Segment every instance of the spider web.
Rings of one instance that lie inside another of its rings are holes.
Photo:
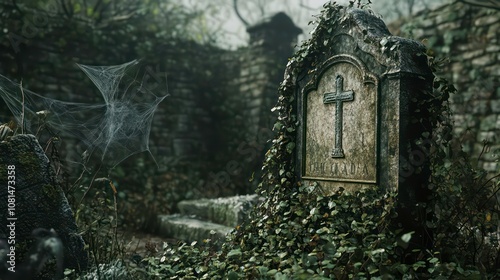
[[[23,88],[21,84],[15,83],[0,74],[0,94],[24,133],[38,134],[42,128],[47,130],[56,135],[71,135],[77,138],[84,147],[85,151],[81,154],[84,166],[92,158],[96,158],[105,166],[113,168],[131,155],[143,152],[148,152],[154,160],[149,147],[149,136],[154,113],[162,100],[167,96],[166,81],[162,83],[160,78],[145,74],[138,80],[138,60],[119,65],[109,66],[93,66],[77,64],[80,69],[89,77],[102,95],[102,102],[94,103],[83,103],[64,101],[49,98]],[[155,92],[163,92],[165,95],[156,95]]]

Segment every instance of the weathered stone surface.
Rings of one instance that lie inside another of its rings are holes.
[[[453,2],[442,6],[434,11],[422,11],[398,24],[391,24],[392,30],[404,36],[411,34],[404,34],[405,25],[410,26],[415,29],[424,29],[423,33],[413,33],[415,40],[428,41],[427,45],[436,52],[436,57],[450,57],[450,62],[442,74],[449,79],[452,77],[458,92],[452,96],[453,115],[456,120],[454,127],[454,132],[465,141],[461,142],[465,151],[470,152],[471,158],[480,158],[480,165],[487,166],[491,176],[495,176],[500,168],[500,162],[486,157],[486,154],[496,154],[494,149],[484,152],[481,145],[475,145],[475,140],[479,139],[484,127],[482,120],[490,115],[499,113],[498,104],[500,97],[500,91],[494,89],[500,89],[499,83],[500,79],[499,55],[500,45],[498,40],[500,33],[500,24],[498,14],[491,9],[478,7],[465,3]],[[457,16],[445,20],[453,23],[448,29],[438,30],[432,23],[447,15],[453,14]],[[461,39],[449,44],[443,39],[448,34],[456,34]],[[500,124],[493,131],[500,136]],[[442,55],[445,49],[449,50],[450,55]],[[476,121],[460,121],[474,118]]]
[[[316,90],[311,90],[305,98],[306,107],[305,126],[305,137],[304,141],[305,151],[303,178],[325,180],[333,177],[338,181],[368,183],[376,183],[377,173],[377,87],[379,82],[371,75],[351,56],[338,56],[329,61],[332,65],[323,73]],[[341,95],[350,92],[349,100],[342,101]],[[328,102],[324,97],[332,99]]]
[[[0,214],[1,218],[0,239],[6,240],[12,234],[6,225],[11,222],[15,222],[16,256],[22,256],[23,247],[32,240],[32,231],[37,228],[54,229],[64,245],[64,266],[68,268],[83,269],[87,267],[88,259],[83,240],[78,231],[71,209],[62,190],[57,182],[49,161],[34,135],[17,135],[5,141],[0,142],[0,183],[2,187],[0,191]],[[15,196],[15,207],[8,209],[8,195]],[[10,193],[7,184],[7,179],[15,181],[15,191]],[[7,176],[7,170],[15,170],[15,178]],[[17,218],[13,221],[7,219],[9,218]],[[15,169],[9,167],[15,165]]]
[[[233,228],[222,225],[187,217],[177,214],[173,215],[158,215],[158,224],[157,233],[164,236],[186,241],[196,241],[201,242],[205,239],[210,239],[223,240],[226,234],[230,232]]]
[[[270,128],[269,123],[275,121],[275,116],[270,112],[275,103],[277,86],[282,79],[282,71],[286,65],[288,59],[293,53],[299,30],[286,14],[280,13],[249,28],[249,46],[231,50],[227,50],[183,40],[156,45],[155,50],[142,61],[148,66],[147,75],[155,79],[167,76],[176,78],[166,80],[170,94],[167,102],[162,102],[155,114],[150,133],[151,151],[160,169],[147,154],[137,156],[145,160],[145,169],[159,177],[174,170],[181,170],[189,176],[180,176],[168,183],[161,179],[158,186],[168,188],[163,183],[171,185],[174,183],[187,193],[198,193],[197,197],[213,195],[214,191],[209,186],[217,183],[205,180],[210,172],[218,173],[227,162],[233,160],[243,163],[241,173],[230,176],[231,182],[224,187],[216,190],[222,190],[224,195],[234,195],[238,193],[247,193],[253,190],[248,179],[261,163],[266,150],[264,146],[269,138],[255,139],[261,129]],[[81,90],[91,90],[86,82],[79,74],[80,70],[74,66],[72,53],[64,59],[65,63],[50,66],[64,71],[27,71],[37,68],[41,57],[52,56],[50,48],[44,48],[43,55],[32,56],[23,74],[23,81],[30,86],[30,90],[61,100],[85,102],[94,102],[86,94],[82,95]],[[118,64],[117,57],[107,57],[97,62],[94,55],[84,53],[78,60],[107,65]],[[62,147],[61,154],[80,156],[81,152],[74,142]],[[11,117],[4,103],[0,99],[0,123],[8,122]],[[1,63],[0,68],[2,74],[11,78],[16,76],[7,64]],[[238,147],[255,141],[260,148],[255,152],[245,148],[240,153]],[[53,44],[49,38],[40,39],[40,45]],[[206,183],[205,192],[200,193],[197,187],[201,183]],[[137,161],[133,160],[126,163],[121,167],[136,166]],[[259,108],[249,108],[249,101],[261,104]],[[172,43],[180,47],[176,48],[167,47]],[[64,78],[58,77],[59,72],[64,72]],[[58,51],[57,56],[69,55]],[[232,189],[230,185],[238,185],[238,189]],[[67,138],[64,143],[69,143]]]
[[[498,100],[492,100],[490,104],[491,105],[491,109],[492,113],[494,113],[499,114],[500,112],[500,99]]]
[[[432,74],[425,57],[425,47],[418,42],[391,35],[382,21],[365,10],[349,8],[341,8],[339,19],[325,41],[324,47],[320,52],[325,58],[311,69],[302,69],[298,86],[297,110],[299,118],[298,149],[297,169],[303,181],[317,181],[325,194],[330,194],[341,188],[352,190],[372,186],[399,190],[404,184],[406,191],[413,192],[424,185],[426,180],[424,174],[415,175],[414,166],[410,156],[412,141],[423,132],[412,127],[411,118],[414,114],[416,101],[422,100],[422,92],[431,90]]]
[[[227,233],[247,219],[249,213],[253,206],[261,200],[257,195],[246,195],[211,199],[188,200],[177,203],[181,214],[167,215],[158,215],[157,232],[164,236],[186,241],[197,241],[201,242],[205,239],[213,239],[222,240]]]
[[[191,216],[195,216],[201,219],[228,226],[229,227],[234,227],[242,223],[248,216],[249,212],[256,203],[258,203],[259,199],[257,195],[246,195],[242,196],[238,196],[212,199],[188,200],[179,202],[177,205],[182,215]]]
[[[491,132],[493,135],[495,129],[499,129],[496,126],[497,115],[493,114],[490,115],[486,116],[485,117],[485,118],[481,120],[480,126],[481,132],[479,132],[479,136],[480,135],[485,132]]]

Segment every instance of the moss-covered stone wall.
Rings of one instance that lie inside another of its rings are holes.
[[[273,108],[277,98],[276,92],[289,56],[293,54],[293,47],[300,31],[285,14],[280,13],[259,23],[248,30],[252,38],[248,46],[234,51],[230,51],[181,39],[159,41],[151,38],[152,45],[139,41],[130,43],[125,54],[116,54],[117,50],[124,50],[122,46],[105,45],[91,41],[67,39],[67,44],[58,48],[50,36],[38,37],[0,56],[0,73],[12,79],[23,80],[23,85],[34,91],[56,99],[77,102],[102,102],[97,88],[74,63],[94,65],[114,65],[141,58],[143,64],[150,68],[153,75],[166,76],[169,96],[159,106],[155,114],[151,131],[150,144],[151,152],[158,164],[158,169],[147,153],[134,156],[118,166],[116,172],[123,184],[137,184],[151,178],[148,184],[176,193],[174,200],[196,197],[210,197],[249,193],[253,186],[248,180],[261,164],[268,140],[272,138]],[[79,157],[82,150],[73,147],[73,142],[65,140],[60,155],[70,155],[74,159]],[[6,122],[10,115],[1,103],[0,122]],[[134,180],[122,180],[125,176],[134,177]],[[88,32],[98,32],[89,28]]]
[[[455,124],[455,132],[459,134],[463,140],[464,150],[476,158],[481,155],[480,166],[491,173],[498,172],[500,168],[499,158],[500,144],[500,68],[498,67],[500,59],[500,19],[498,10],[483,8],[462,3],[456,2],[451,4],[443,5],[432,11],[423,11],[409,19],[404,19],[391,25],[393,33],[411,37],[422,41],[440,57],[449,57],[449,62],[443,70],[448,79],[454,83],[458,91],[451,98]],[[483,141],[488,142],[488,148],[483,152]]]

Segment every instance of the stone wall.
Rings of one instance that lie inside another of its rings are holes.
[[[480,163],[481,167],[490,172],[498,172],[500,168],[498,157],[500,150],[500,70],[499,66],[500,56],[500,15],[498,10],[483,8],[457,2],[451,4],[443,5],[432,11],[423,11],[409,19],[404,19],[391,25],[393,34],[399,34],[421,40],[440,57],[449,57],[450,62],[444,70],[448,79],[454,83],[458,91],[451,99],[454,113],[455,131],[463,140],[464,151],[471,153],[473,158],[477,158],[483,149],[483,142],[488,142],[488,149],[482,154]]]
[[[254,171],[258,170],[266,150],[265,144],[272,136],[273,116],[270,112],[276,101],[276,93],[288,57],[292,55],[297,35],[301,32],[285,14],[280,13],[248,29],[251,38],[248,46],[235,51],[230,51],[191,42],[163,42],[155,46],[142,60],[143,64],[149,66],[156,75],[167,75],[169,96],[159,106],[153,121],[150,140],[151,151],[160,169],[156,169],[154,163],[146,153],[135,156],[119,165],[130,175],[140,162],[145,162],[147,171],[135,174],[142,177],[154,177],[153,185],[171,185],[173,189],[179,186],[184,190],[179,199],[204,196],[215,196],[248,193],[253,186],[247,182]],[[16,71],[22,74],[23,85],[29,85],[29,89],[57,99],[80,102],[101,102],[97,89],[74,63],[112,65],[124,63],[111,54],[96,63],[96,50],[92,46],[78,47],[94,51],[81,53],[75,58],[73,53],[53,53],[39,50],[52,43],[39,39],[25,49],[25,55],[19,55],[23,71]],[[8,118],[7,110],[0,110],[0,122],[6,122]],[[78,153],[70,144],[61,154]],[[45,61],[54,61],[51,67],[35,67]],[[0,62],[0,67],[13,64]],[[2,69],[2,73],[9,73],[11,69]],[[42,55],[29,55],[42,52]],[[3,61],[9,59],[0,56]],[[187,190],[197,189],[193,193]]]
[[[237,100],[233,100],[234,104],[240,104],[241,111],[240,118],[245,129],[241,131],[241,126],[236,125],[230,126],[243,132],[238,139],[238,144],[234,142],[242,169],[241,176],[232,176],[236,181],[244,182],[252,176],[259,179],[262,162],[265,153],[269,147],[269,140],[273,138],[272,130],[275,120],[275,115],[270,112],[275,105],[278,97],[277,92],[279,85],[283,78],[283,73],[289,57],[293,54],[297,36],[303,31],[295,25],[285,13],[279,13],[271,17],[267,18],[247,29],[250,39],[248,48],[240,50],[232,55],[239,58],[240,69],[238,77],[235,81],[237,85]]]

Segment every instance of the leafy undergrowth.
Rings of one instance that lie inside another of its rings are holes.
[[[383,188],[367,189],[354,193],[340,191],[329,197],[321,196],[316,185],[301,185],[296,183],[294,157],[297,117],[294,113],[296,71],[308,65],[320,65],[316,61],[324,44],[323,39],[336,23],[339,6],[327,3],[322,16],[318,17],[318,26],[310,41],[305,44],[290,61],[279,91],[278,103],[275,108],[279,118],[274,127],[276,135],[263,163],[263,182],[258,191],[265,199],[254,211],[248,223],[238,226],[227,238],[220,249],[208,239],[202,244],[164,244],[160,255],[136,260],[134,265],[127,265],[124,261],[101,267],[102,279],[334,279],[500,279],[500,224],[499,181],[478,170],[452,135],[451,115],[447,102],[449,95],[456,91],[454,87],[436,75],[440,61],[428,55],[428,61],[435,75],[434,88],[426,94],[426,104],[416,104],[421,108],[426,108],[427,115],[415,115],[415,122],[432,123],[433,131],[422,134],[423,139],[430,143],[428,162],[432,175],[428,187],[431,194],[420,207],[428,218],[408,222],[429,232],[431,243],[423,247],[418,233],[403,230],[397,223],[397,193],[391,193]]]
[[[374,190],[367,190],[353,195],[346,193],[338,193],[328,198],[316,195],[314,186],[308,187],[300,186],[285,200],[278,197],[270,197],[264,202],[249,223],[238,228],[229,235],[221,251],[213,251],[200,247],[186,245],[175,248],[165,247],[164,257],[147,259],[146,270],[150,276],[155,274],[159,277],[175,277],[186,279],[317,279],[325,278],[348,279],[354,277],[384,275],[389,271],[399,270],[407,275],[412,273],[419,268],[395,262],[399,258],[398,247],[407,245],[411,238],[411,233],[406,233],[397,238],[395,233],[389,230],[387,221],[392,213],[392,198],[382,196]]]
[[[498,223],[498,216],[480,220],[475,219],[476,224],[465,224],[464,219],[478,211],[456,216],[464,223],[450,225],[444,224],[436,228],[436,250],[412,249],[413,234],[393,228],[391,221],[395,216],[395,197],[374,189],[368,189],[355,193],[339,192],[329,197],[319,196],[315,186],[298,186],[288,189],[286,199],[280,191],[273,192],[255,209],[249,222],[238,227],[229,235],[219,251],[210,239],[201,244],[192,243],[164,244],[158,256],[135,259],[135,265],[130,265],[129,260],[125,262],[114,261],[107,265],[100,265],[99,273],[94,269],[78,279],[90,279],[98,274],[100,279],[494,279],[500,275],[494,259],[475,263],[464,256],[487,254],[493,258],[498,252],[498,247],[484,245],[485,235],[493,230],[486,227]],[[436,216],[435,223],[442,223],[444,218],[453,221],[444,210],[441,214]],[[465,240],[473,228],[478,236],[473,240]],[[473,205],[464,200],[461,206],[470,211]],[[453,200],[461,200],[458,192],[451,192]],[[452,250],[455,255],[450,257],[443,254],[447,250]],[[474,248],[467,246],[474,244],[484,243]],[[451,182],[443,182],[443,186],[449,187]],[[462,198],[468,196],[470,192],[463,192]],[[498,188],[498,184],[491,184],[487,186]],[[457,170],[455,166],[451,166],[449,171]],[[68,279],[74,279],[68,273]]]
[[[394,198],[371,189],[352,194],[340,192],[328,198],[316,194],[314,187],[299,186],[286,201],[278,197],[269,197],[254,214],[253,219],[247,224],[237,228],[229,235],[221,250],[216,250],[209,240],[204,244],[182,244],[178,246],[164,245],[162,256],[146,258],[141,261],[138,267],[130,271],[131,275],[140,279],[393,279],[483,279],[488,275],[495,278],[495,270],[483,271],[476,266],[462,262],[445,260],[438,251],[412,250],[412,233],[391,228],[390,221],[394,216]],[[415,260],[411,262],[403,261],[409,259]]]
[[[427,54],[429,65],[435,75],[433,88],[424,93],[426,104],[416,104],[425,109],[426,114],[415,114],[415,123],[431,124],[434,130],[423,132],[421,142],[431,143],[427,156],[432,178],[428,186],[431,194],[420,207],[428,218],[411,221],[418,228],[426,229],[432,241],[423,247],[418,233],[403,230],[397,223],[397,194],[384,190],[383,185],[378,189],[367,189],[354,193],[340,192],[328,197],[321,196],[315,185],[300,185],[296,183],[294,155],[297,119],[294,109],[298,69],[319,64],[325,38],[335,25],[340,7],[330,2],[318,18],[316,31],[288,63],[284,81],[280,85],[278,102],[274,110],[279,115],[273,131],[277,132],[263,164],[263,182],[258,191],[266,200],[254,210],[250,222],[237,228],[228,236],[220,251],[211,244],[183,244],[179,246],[164,246],[163,255],[157,258],[145,258],[131,274],[138,278],[153,279],[402,279],[495,279],[500,277],[500,250],[498,232],[500,203],[496,197],[500,187],[498,180],[488,179],[483,171],[476,169],[452,134],[451,114],[447,100],[456,90],[452,85],[437,75],[441,61]]]

